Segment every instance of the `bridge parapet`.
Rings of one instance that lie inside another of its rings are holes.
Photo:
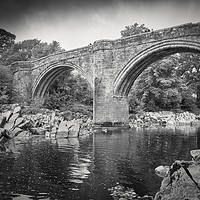
[[[58,61],[67,60],[73,59],[88,55],[91,55],[93,51],[93,49],[92,45],[91,45],[80,48],[76,49],[75,49],[68,51],[61,52],[53,54],[51,54],[47,56],[31,61],[34,65],[35,66],[40,66],[46,63]]]
[[[94,42],[94,50],[108,50],[122,48],[122,47],[135,46],[153,42],[155,42],[171,39],[186,37],[199,36],[200,38],[200,23],[188,23],[181,25],[162,29],[143,33],[126,37],[123,37],[119,39],[113,40],[99,40]]]

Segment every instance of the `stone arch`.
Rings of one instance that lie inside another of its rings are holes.
[[[36,79],[33,84],[32,95],[33,99],[35,97],[44,97],[47,93],[51,85],[56,79],[57,78],[66,71],[71,69],[75,69],[76,70],[84,77],[91,87],[92,88],[93,88],[92,79],[84,70],[78,66],[72,63],[68,62],[69,63],[59,63],[50,65],[43,70]]]
[[[163,57],[171,55],[175,53],[188,52],[200,53],[200,43],[196,41],[183,40],[179,40],[173,39],[175,40],[166,40],[149,47],[139,53],[130,60],[129,61],[118,74],[115,79],[114,82],[114,95],[117,96],[127,96],[134,82],[139,75],[151,64],[163,58]]]

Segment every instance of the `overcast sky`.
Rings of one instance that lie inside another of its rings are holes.
[[[127,26],[135,23],[142,24],[151,29],[155,30],[191,22],[200,22],[200,0],[0,0],[0,27],[16,35],[16,41],[22,41],[28,39],[32,39],[36,38],[49,43],[55,40],[60,42],[61,46],[67,50],[73,49],[79,47],[87,46],[88,44],[100,39],[115,39],[120,38],[120,31],[124,29]]]

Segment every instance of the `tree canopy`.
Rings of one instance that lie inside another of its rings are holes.
[[[137,106],[144,110],[148,111],[169,110],[173,109],[194,110],[198,105],[196,96],[199,96],[197,85],[199,85],[199,79],[200,75],[199,66],[198,55],[190,53],[182,53],[169,56],[153,64],[146,69],[138,78],[135,82],[133,87],[129,96],[130,102],[131,110],[134,110]],[[192,59],[188,59],[189,56]]]
[[[37,39],[33,39],[31,40],[25,40],[21,42],[14,43],[14,45],[7,51],[2,55],[2,60],[4,64],[4,65],[8,65],[16,61],[26,61],[35,59],[43,57],[48,55],[51,54],[59,52],[64,51],[64,49],[62,49],[59,43],[60,42],[54,41],[49,44],[45,42],[40,42],[42,41]]]
[[[127,37],[133,35],[141,34],[142,33],[148,32],[151,30],[146,27],[145,26],[144,24],[140,25],[137,23],[134,24],[129,26],[125,26],[125,29],[121,31],[121,36],[123,37]]]
[[[0,29],[0,54],[1,54],[10,48],[14,43],[16,36],[13,34],[3,29]]]

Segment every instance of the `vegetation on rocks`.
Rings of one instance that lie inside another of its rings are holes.
[[[153,200],[153,197],[151,196],[146,195],[142,197],[137,194],[133,188],[124,187],[123,185],[117,184],[117,185],[108,189],[111,193],[110,195],[112,196],[114,200],[140,200],[138,199],[143,200]]]

